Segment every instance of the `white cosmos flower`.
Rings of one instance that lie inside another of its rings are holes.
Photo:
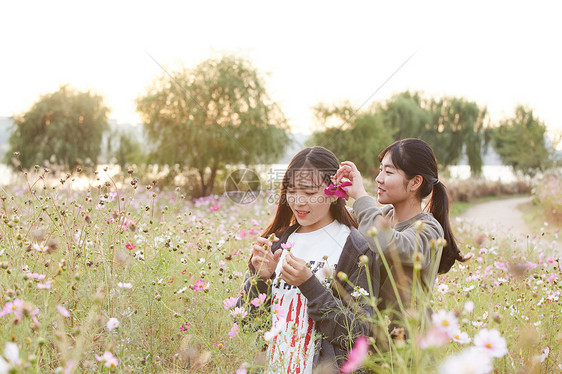
[[[492,359],[491,357],[483,353],[481,349],[477,347],[470,347],[455,355],[449,356],[443,361],[439,367],[439,374],[488,374],[493,370]]]
[[[40,243],[42,244],[33,244],[33,248],[37,251],[40,252],[46,252],[48,248],[44,243]]]
[[[443,294],[444,294],[449,290],[449,286],[446,284],[440,284],[437,289],[438,289],[438,291],[442,293]]]
[[[21,365],[22,361],[19,356],[19,348],[16,344],[11,342],[7,342],[5,346],[4,353],[5,357],[8,361],[9,362],[16,365]]]
[[[453,311],[440,310],[432,315],[432,321],[434,326],[446,332],[451,339],[455,333],[459,330],[459,324],[458,319]]]
[[[467,344],[471,342],[471,339],[466,332],[463,332],[459,330],[456,334],[453,335],[453,340],[458,343],[463,344]]]
[[[478,332],[474,338],[474,345],[481,348],[486,352],[492,357],[502,358],[508,352],[505,339],[501,336],[498,330],[494,329],[483,329]]]
[[[361,295],[368,296],[369,294],[366,290],[360,287],[359,288],[354,290],[351,294],[352,297],[359,297]]]
[[[540,355],[536,358],[540,361],[538,362],[544,362],[546,358],[549,355],[550,349],[549,347],[546,347],[541,355]]]
[[[468,313],[472,313],[473,310],[475,305],[473,301],[470,300],[466,302],[464,306],[464,311]]]

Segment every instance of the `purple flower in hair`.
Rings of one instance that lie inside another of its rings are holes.
[[[348,199],[347,188],[344,188],[352,185],[352,183],[348,181],[345,181],[339,184],[330,184],[326,189],[325,187],[324,193],[329,196],[333,196],[334,195],[338,197],[341,197],[345,199]]]

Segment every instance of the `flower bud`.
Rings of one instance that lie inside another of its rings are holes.
[[[368,235],[374,238],[376,238],[378,235],[378,229],[374,226],[373,226],[368,229]]]
[[[426,226],[426,223],[420,220],[416,220],[413,225],[417,232],[420,232],[424,230]]]
[[[367,266],[369,261],[368,257],[365,255],[361,255],[359,258],[359,264],[365,266]]]
[[[445,247],[447,243],[445,239],[443,238],[437,238],[439,239],[434,239],[430,240],[430,245],[435,248]]]
[[[337,273],[337,276],[339,280],[343,282],[347,282],[348,280],[348,275],[345,273],[341,271]]]

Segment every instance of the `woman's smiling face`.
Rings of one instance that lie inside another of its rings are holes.
[[[333,218],[330,212],[330,204],[337,199],[337,197],[325,195],[324,190],[328,185],[321,179],[319,171],[308,169],[301,169],[294,172],[287,189],[287,201],[297,221],[301,226],[298,232],[309,232],[317,230],[332,222]]]
[[[376,178],[376,181],[378,185],[378,191],[377,189],[379,203],[384,204],[396,204],[406,200],[412,195],[407,192],[408,181],[404,172],[400,169],[396,168],[392,162],[390,153],[387,153],[382,160],[379,173]]]

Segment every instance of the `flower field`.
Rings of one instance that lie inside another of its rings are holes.
[[[118,185],[110,178],[92,183],[89,188],[76,189],[70,177],[52,185],[46,182],[45,171],[37,170],[28,174],[25,183],[0,190],[0,293],[2,297],[0,304],[0,372],[42,373],[47,372],[114,372],[118,373],[165,372],[235,373],[259,372],[264,363],[264,346],[275,331],[267,322],[272,318],[266,313],[254,315],[236,304],[251,244],[270,220],[276,209],[263,194],[250,204],[236,204],[224,196],[187,200],[179,190],[160,190],[157,184],[142,185],[132,176],[124,176]],[[347,368],[362,365],[376,372],[513,373],[542,373],[562,371],[562,347],[561,254],[559,233],[547,226],[525,238],[516,238],[496,227],[480,227],[472,221],[452,220],[463,252],[475,255],[469,262],[455,265],[449,273],[439,276],[433,295],[433,323],[423,334],[411,330],[407,340],[394,339],[387,351],[355,349]],[[263,299],[247,301],[259,306]]]

